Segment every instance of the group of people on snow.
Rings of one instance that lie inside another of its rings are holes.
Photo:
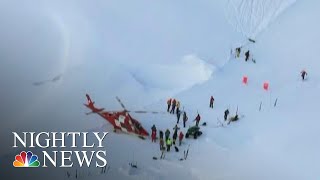
[[[235,49],[236,54],[235,57],[238,58],[240,57],[241,53],[241,48],[243,47],[239,47]],[[245,57],[245,61],[248,61],[250,56],[250,50],[248,50],[244,53]],[[252,60],[254,61],[253,58]]]
[[[243,47],[237,47],[235,50],[235,58],[239,58],[241,54],[241,48]],[[302,80],[304,81],[306,79],[307,73],[305,70],[303,70],[300,72]],[[244,53],[245,57],[245,58],[246,63],[249,59],[251,54],[250,55],[250,50],[248,50]],[[254,63],[256,62],[252,57],[251,59]],[[210,102],[210,106],[211,108],[211,104]],[[232,51],[231,52],[232,54]]]
[[[175,99],[169,98],[167,102],[167,112],[170,112],[170,114],[174,114],[180,112],[180,103],[179,101]]]
[[[170,136],[170,132],[171,133],[169,129],[165,129],[167,130],[163,133],[163,132],[161,129],[159,132],[159,139],[160,150],[163,151],[167,150],[169,152],[171,148],[172,145],[176,145],[177,137],[179,141],[179,146],[181,146],[184,135],[182,131],[181,130],[178,137],[178,131],[181,129],[177,126],[179,125],[175,125],[175,126],[173,129],[173,135],[171,140]],[[152,129],[152,142],[156,142],[156,138],[157,130],[154,124],[151,129]]]

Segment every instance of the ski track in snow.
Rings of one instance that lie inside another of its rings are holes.
[[[240,32],[245,36],[249,38],[254,38],[262,31],[273,21],[275,20],[277,16],[295,2],[297,0],[228,0],[226,11],[226,15],[229,22],[236,30]]]

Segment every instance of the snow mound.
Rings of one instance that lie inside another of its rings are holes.
[[[189,88],[197,84],[200,84],[210,79],[215,69],[213,65],[209,64],[195,55],[186,55],[177,63],[168,65],[158,64],[152,65],[147,68],[142,67],[132,72],[133,77],[145,87],[148,88],[154,89],[171,90],[175,90],[172,92],[176,93]]]

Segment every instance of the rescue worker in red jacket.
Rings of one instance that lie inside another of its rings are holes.
[[[157,130],[154,124],[151,129],[152,130],[151,139],[152,137],[152,142],[156,142],[156,138]]]
[[[201,119],[200,114],[199,116],[199,112],[196,118],[195,117],[196,125],[197,126],[198,126]]]
[[[184,135],[182,131],[180,131],[179,136],[179,146],[181,146],[182,141],[184,137]]]

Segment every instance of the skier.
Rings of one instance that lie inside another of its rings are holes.
[[[182,131],[180,131],[179,138],[179,146],[181,146],[181,145],[184,135]]]
[[[172,144],[172,142],[170,138],[168,138],[166,142],[167,148],[168,153],[170,150],[170,148]]]
[[[170,97],[167,101],[167,112],[169,112],[171,105],[172,99]]]
[[[245,54],[245,61],[248,61],[250,54],[249,49]]]
[[[172,108],[170,112],[170,113],[174,114],[175,112],[176,105],[176,101],[177,100],[173,99],[172,104],[171,103],[172,107]]]
[[[180,117],[181,113],[179,109],[177,107],[177,124],[179,124]]]
[[[188,118],[185,111],[183,113],[183,125],[185,129],[186,123],[186,122],[188,119]]]
[[[210,101],[210,108],[213,108],[214,99],[213,96],[211,96]]]
[[[170,135],[170,130],[168,128],[165,132],[165,140],[167,141]]]
[[[224,113],[224,120],[226,121],[229,114],[229,110],[227,108]]]
[[[180,101],[177,101],[176,106],[176,110],[178,114],[178,111],[180,111]]]
[[[159,134],[160,139],[163,139],[163,130],[162,132],[160,129]]]
[[[157,130],[154,124],[151,129],[152,130],[151,139],[152,137],[152,142],[156,142],[156,134]]]
[[[305,80],[305,75],[306,77],[307,73],[305,70],[302,70],[301,73],[302,80]]]
[[[240,56],[241,51],[241,47],[237,47],[239,48],[236,48],[236,57],[239,58]]]
[[[177,125],[172,129],[174,130],[173,137],[173,144],[175,145],[176,140],[178,135],[178,130],[180,129]]]
[[[201,119],[200,114],[199,116],[199,112],[198,114],[194,121],[196,121],[196,126],[198,126]]]

